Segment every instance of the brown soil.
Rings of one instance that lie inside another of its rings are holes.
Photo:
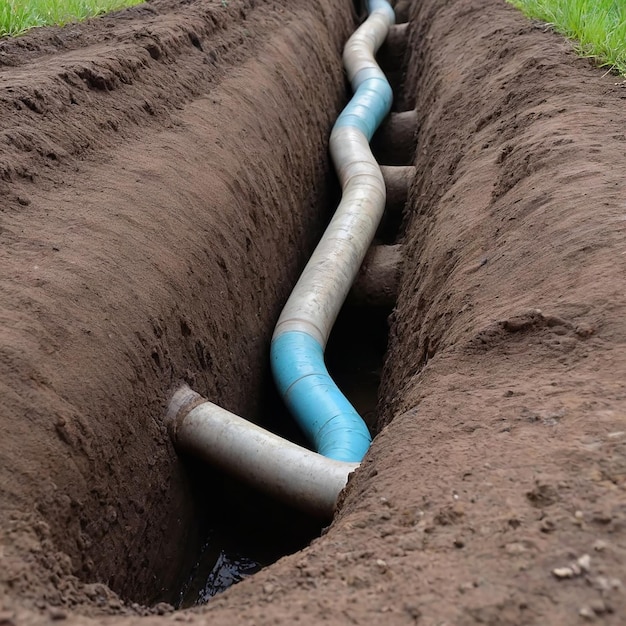
[[[71,29],[46,31],[1,44],[9,66],[2,70],[1,122],[2,254],[2,471],[0,503],[4,546],[0,586],[37,603],[66,605],[84,600],[83,588],[69,573],[89,582],[102,581],[128,598],[146,602],[176,581],[194,537],[188,482],[163,425],[164,410],[172,385],[182,379],[219,403],[254,420],[267,374],[267,351],[274,321],[324,221],[317,207],[330,205],[326,148],[328,129],[345,100],[339,51],[353,24],[350,8],[335,2],[238,2],[153,2],[146,8]],[[95,604],[108,602],[107,591],[88,589]]]
[[[273,321],[325,215],[311,214],[330,202],[324,141],[343,98],[339,50],[353,23],[349,1],[179,2],[166,1],[66,31],[42,31],[0,46],[0,90],[2,217],[2,462],[0,476],[0,624],[66,617],[71,623],[95,623],[94,611],[129,611],[106,586],[140,602],[172,583],[186,558],[182,545],[191,520],[187,480],[162,426],[168,387],[182,379],[231,410],[255,417]],[[404,268],[380,396],[380,431],[367,458],[349,483],[332,526],[307,549],[281,560],[198,609],[167,616],[105,618],[112,623],[150,625],[175,620],[212,624],[344,623],[439,624],[622,624],[626,619],[626,340],[625,83],[577,58],[561,39],[525,19],[500,0],[423,0],[411,3],[407,69],[400,101],[419,111],[417,172],[404,219]]]

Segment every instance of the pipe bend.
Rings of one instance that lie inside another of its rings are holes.
[[[371,442],[371,437],[365,424],[355,409],[338,388],[330,376],[325,365],[323,349],[319,342],[308,333],[296,330],[284,332],[273,340],[271,348],[271,365],[279,391],[292,414],[297,415],[302,429],[320,454],[339,461],[360,462],[367,451]]]
[[[271,364],[280,394],[320,453],[312,452],[280,438],[207,401],[184,385],[175,392],[169,404],[167,416],[170,434],[175,446],[190,452],[292,504],[324,517],[331,517],[339,493],[368,450],[371,440],[367,426],[330,377],[324,362],[324,349],[333,324],[373,238],[384,209],[386,193],[382,173],[371,152],[369,140],[391,107],[392,91],[373,56],[394,22],[394,12],[387,0],[368,0],[369,17],[350,39],[345,49],[344,60],[355,94],[336,122],[331,135],[331,154],[342,185],[343,195],[337,211],[286,304],[276,326],[271,346]]]
[[[341,462],[303,448],[271,433],[236,415],[206,400],[184,385],[176,391],[170,402],[168,413],[170,432],[176,447],[207,461],[226,472],[291,505],[323,518],[332,518],[338,495],[347,483],[349,475],[359,467],[357,463]]]
[[[395,22],[395,13],[387,0],[368,0],[369,16],[346,43],[343,56],[345,68],[355,93],[336,121],[331,133],[330,150],[343,190],[342,199],[330,224],[299,279],[278,320],[271,346],[271,365],[278,388],[287,406],[320,453],[333,459],[360,462],[370,446],[371,439],[367,426],[330,377],[324,362],[324,348],[332,327],[374,236],[384,210],[386,195],[382,174],[369,146],[374,133],[391,108],[393,95],[390,85],[373,57]]]

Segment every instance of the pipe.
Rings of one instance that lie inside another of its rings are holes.
[[[273,434],[204,399],[184,384],[174,394],[169,404],[167,416],[170,435],[176,447],[181,448],[209,462],[232,475],[289,504],[322,518],[332,518],[337,497],[347,482],[349,474],[358,467],[358,463],[347,463],[333,460],[299,446]]]
[[[367,426],[328,374],[323,357],[329,334],[374,236],[385,207],[386,192],[382,173],[370,150],[369,142],[383,119],[390,111],[392,100],[391,87],[373,57],[396,19],[388,0],[368,0],[369,17],[354,33],[345,46],[343,60],[355,94],[334,125],[330,139],[330,152],[343,189],[342,199],[326,231],[299,279],[278,320],[272,340],[271,361],[277,386],[284,400],[305,433],[314,443],[319,453],[333,459],[350,462],[360,462],[369,448],[371,439]]]
[[[415,166],[381,166],[381,169],[385,183],[387,194],[385,214],[402,214],[408,199],[409,190],[415,177]]]
[[[368,450],[371,438],[366,425],[329,376],[324,363],[324,349],[333,324],[373,238],[385,207],[386,192],[382,173],[369,148],[369,140],[391,108],[391,88],[374,59],[374,54],[384,40],[394,20],[393,10],[386,0],[368,0],[369,17],[349,40],[344,51],[344,64],[356,93],[335,123],[330,140],[330,150],[343,190],[340,205],[286,304],[277,324],[272,341],[271,361],[278,388],[302,427],[315,442],[319,455],[274,435],[204,399],[185,385],[179,388],[170,400],[167,416],[171,438],[178,449],[183,449],[293,505],[324,517],[331,517],[339,493]]]
[[[402,243],[392,245],[372,245],[369,249],[348,296],[348,300],[352,306],[365,306],[375,308],[380,307],[391,310],[397,300],[400,283],[402,262]]]

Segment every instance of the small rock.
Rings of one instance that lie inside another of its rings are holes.
[[[556,568],[552,570],[552,574],[558,579],[567,579],[574,578],[577,574],[572,567],[559,567],[561,568]]]
[[[583,554],[577,561],[577,563],[580,568],[583,572],[589,572],[591,564],[591,557],[587,554]]]
[[[154,606],[154,611],[159,615],[164,615],[170,613],[174,611],[174,607],[168,603],[164,602],[160,602]]]
[[[552,570],[552,574],[559,579],[567,579],[579,576],[583,573],[589,572],[591,564],[591,559],[589,555],[585,554],[578,558],[576,562],[570,563],[569,566],[556,568]]]
[[[454,547],[460,549],[464,547],[466,545],[465,544],[464,540],[460,538],[456,538],[453,543]]]
[[[263,585],[263,591],[266,595],[270,595],[275,591],[276,587],[273,583],[267,583]]]
[[[22,196],[18,196],[17,199],[18,203],[23,206],[29,206],[31,203],[30,199],[27,198]]]
[[[388,569],[388,567],[387,562],[381,559],[376,559],[376,564],[382,573],[385,573]]]
[[[595,541],[593,545],[593,549],[598,552],[602,552],[606,549],[608,545],[606,541],[599,539]]]
[[[581,322],[573,331],[580,337],[591,337],[596,329],[592,325],[585,322]]]
[[[49,615],[51,620],[55,621],[59,621],[67,619],[67,615],[66,611],[59,607],[52,607],[49,611]]]
[[[620,590],[622,587],[622,583],[620,579],[616,578],[609,578],[605,576],[597,576],[590,581],[595,589],[605,594],[611,591]]]
[[[592,608],[587,606],[583,607],[579,610],[579,615],[585,619],[589,620],[590,621],[594,621],[595,619],[595,614]]]

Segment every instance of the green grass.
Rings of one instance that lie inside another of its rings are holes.
[[[0,0],[0,37],[9,35],[14,36],[20,34],[33,27],[49,25],[62,25],[72,22],[76,22],[97,15],[112,11],[116,9],[139,4],[146,0]]]
[[[577,50],[582,56],[595,58],[600,66],[607,67],[626,76],[626,0],[507,0],[520,9],[528,16],[545,22],[558,32],[577,41]]]

